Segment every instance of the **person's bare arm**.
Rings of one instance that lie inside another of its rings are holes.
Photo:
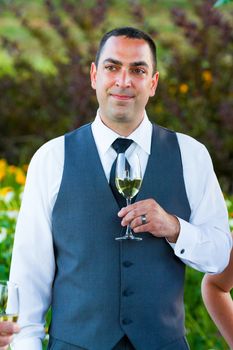
[[[230,261],[228,266],[221,274],[211,275],[205,275],[202,282],[202,296],[206,307],[210,315],[229,345],[233,350],[233,301],[230,294],[230,291],[233,287],[233,251],[232,249]]]

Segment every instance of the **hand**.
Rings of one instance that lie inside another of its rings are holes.
[[[4,322],[0,322],[0,350],[5,350],[7,349],[9,344],[12,342],[12,338],[14,333],[18,333],[20,329],[19,330],[19,326],[16,323],[3,321]]]
[[[148,232],[157,237],[165,237],[169,242],[174,243],[177,241],[180,231],[180,224],[178,219],[174,216],[168,213],[153,199],[146,199],[135,203],[123,208],[119,211],[118,216],[122,218],[121,225],[125,226],[129,224],[135,233],[144,232]],[[146,223],[142,225],[142,215],[145,215]]]

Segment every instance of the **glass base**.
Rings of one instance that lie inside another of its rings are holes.
[[[137,237],[133,235],[123,235],[125,236],[115,238],[115,240],[119,241],[120,240],[134,240],[141,241],[142,239],[141,237]]]

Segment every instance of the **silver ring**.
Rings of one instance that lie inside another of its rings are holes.
[[[146,215],[144,214],[142,215],[141,216],[141,224],[143,225],[147,223]]]

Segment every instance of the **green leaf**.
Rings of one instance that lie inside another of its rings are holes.
[[[214,7],[218,7],[224,5],[225,4],[227,4],[233,1],[231,0],[218,0],[214,5]]]
[[[8,75],[13,76],[16,74],[14,66],[14,59],[9,54],[6,50],[2,49],[0,49],[0,76]]]
[[[1,18],[0,27],[0,37],[4,37],[12,42],[19,41],[29,42],[27,41],[32,40],[32,36],[31,35],[27,28],[23,27],[19,20],[17,18],[11,17],[3,17]]]
[[[36,70],[44,74],[47,74],[56,75],[57,71],[57,69],[56,67],[50,59],[44,56],[40,55],[36,56],[35,56],[31,62],[31,63],[35,70]]]
[[[57,71],[57,69],[51,59],[45,56],[38,50],[32,50],[28,49],[27,52],[25,49],[25,51],[21,57],[25,62],[29,63],[34,70],[46,75],[56,75]]]

